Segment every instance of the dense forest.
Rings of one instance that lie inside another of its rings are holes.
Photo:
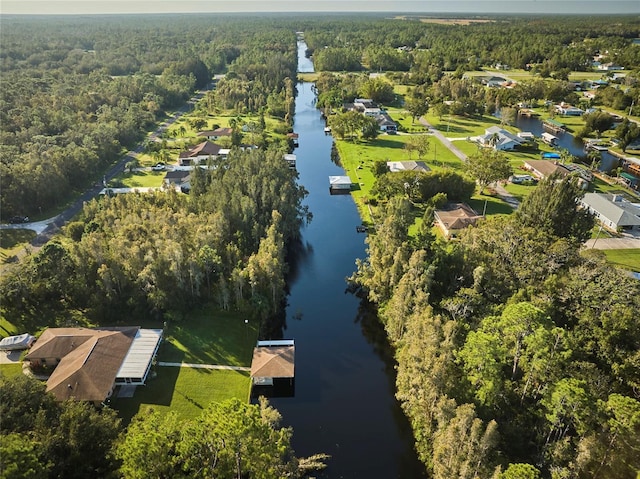
[[[424,174],[418,188],[408,194],[402,177],[380,175],[376,191],[384,219],[368,240],[368,258],[360,262],[350,284],[377,307],[397,360],[397,397],[412,425],[419,457],[433,478],[634,478],[640,467],[640,323],[640,283],[605,262],[598,252],[580,249],[594,222],[576,208],[580,191],[571,179],[542,182],[513,216],[484,221],[451,244],[442,244],[426,227],[409,236],[414,219],[409,201],[435,203],[444,196],[466,200],[474,190],[473,180],[447,172]],[[303,29],[317,70],[390,70],[412,88],[406,98],[408,110],[417,117],[428,98],[431,108],[474,116],[523,99],[572,100],[567,70],[585,70],[596,52],[630,70],[640,66],[640,47],[630,43],[640,32],[637,19],[584,18],[506,19],[466,26],[424,24],[414,20],[324,18],[285,20],[224,17],[151,17],[3,20],[1,60],[0,159],[2,217],[57,208],[96,180],[151,128],[219,73],[225,74],[199,107],[209,112],[260,113],[292,122],[295,87],[295,30]],[[191,195],[168,192],[107,197],[90,202],[61,235],[4,273],[0,282],[3,316],[20,325],[113,324],[127,316],[185,321],[188,310],[203,303],[239,310],[263,320],[278,313],[285,297],[286,253],[311,213],[302,205],[306,192],[282,159],[283,147],[244,152],[234,148],[228,159],[193,170]],[[44,477],[66,477],[77,463],[65,459],[74,444],[91,454],[106,478],[120,466],[125,477],[187,477],[212,466],[192,460],[203,452],[195,437],[210,445],[239,440],[237,434],[267,438],[260,446],[248,444],[264,469],[250,475],[291,473],[301,467],[289,449],[290,430],[276,428],[278,416],[272,410],[248,408],[238,403],[214,406],[185,426],[172,416],[135,420],[130,433],[114,446],[117,431],[108,412],[102,417],[80,406],[56,406],[35,386],[19,386],[1,380],[3,456],[24,458]],[[320,107],[337,107],[364,91],[382,101],[392,100],[382,84],[357,75],[321,74],[317,82]],[[540,77],[504,93],[485,89],[462,73],[496,63],[537,70]],[[629,107],[637,95],[637,71],[630,74],[628,84],[603,89],[598,102]],[[76,423],[96,424],[96,445],[70,434],[65,441],[51,431],[71,431]],[[156,450],[163,470],[141,470],[139,448]],[[221,417],[251,419],[231,432],[217,429]],[[20,389],[31,392],[31,413],[10,409],[23,401]],[[232,478],[235,456],[226,449],[220,460]],[[345,116],[341,132],[348,136],[363,126],[351,127]],[[36,469],[43,455],[51,460],[46,469]]]
[[[17,17],[3,20],[0,59],[2,93],[0,99],[0,161],[2,216],[42,214],[59,207],[102,176],[107,167],[118,160],[126,148],[130,148],[168,112],[182,106],[195,89],[205,87],[217,73],[228,73],[208,102],[211,108],[234,108],[239,112],[263,112],[291,121],[294,75],[296,63],[295,36],[292,30],[270,23],[260,28],[256,19],[182,17],[178,18],[133,16],[114,19],[109,17],[77,18],[51,20]]]
[[[509,477],[599,477],[634,478],[639,467],[640,405],[638,398],[640,355],[640,284],[622,271],[608,265],[598,252],[579,249],[593,225],[593,219],[577,208],[576,200],[581,194],[572,179],[543,181],[513,216],[489,220],[467,231],[456,244],[442,245],[427,230],[409,237],[408,229],[413,220],[405,194],[392,197],[387,204],[383,224],[369,240],[369,258],[361,262],[353,279],[364,295],[376,304],[398,360],[397,395],[414,428],[417,451],[434,478]]]

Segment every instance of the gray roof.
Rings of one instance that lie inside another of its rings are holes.
[[[606,218],[617,226],[635,226],[640,225],[640,208],[616,195],[596,193],[586,193],[581,202],[601,216]]]

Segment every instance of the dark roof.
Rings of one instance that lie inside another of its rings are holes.
[[[222,147],[212,142],[208,141],[204,141],[194,147],[188,151],[180,153],[179,158],[192,158],[202,156],[213,156],[217,155]]]
[[[173,171],[168,171],[163,179],[170,182],[183,181],[189,176],[191,172],[187,170],[175,170]]]
[[[130,327],[89,329],[85,328],[49,328],[40,336],[25,359],[30,360],[60,358],[59,363],[47,381],[47,392],[51,392],[60,401],[71,399],[90,401],[102,401],[107,398],[113,387],[118,372],[139,329],[139,326]]]

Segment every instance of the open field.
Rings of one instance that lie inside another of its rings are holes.
[[[618,250],[602,250],[609,262],[620,267],[631,271],[640,272],[640,249],[620,249]]]
[[[232,398],[237,398],[244,402],[248,399],[250,391],[250,380],[248,372],[224,370],[215,370],[157,366],[155,369],[157,376],[148,380],[147,386],[138,387],[133,398],[118,398],[113,400],[111,406],[118,411],[123,420],[128,423],[135,414],[153,409],[161,412],[176,411],[181,418],[193,418],[199,416],[204,408],[211,402],[218,402]]]
[[[491,126],[500,125],[500,119],[485,114],[481,117],[465,117],[454,115],[446,115],[439,117],[433,114],[430,110],[425,118],[433,127],[442,132],[445,136],[449,138],[477,136],[485,133],[485,130]]]
[[[246,323],[243,315],[218,310],[211,307],[204,307],[194,311],[186,318],[170,323],[165,340],[160,349],[157,358],[159,362],[185,363],[250,367],[253,349],[258,335],[258,324]],[[202,408],[212,401],[220,401],[235,397],[243,401],[247,399],[250,392],[250,381],[248,372],[164,366],[155,366],[157,376],[149,380],[147,386],[137,388],[134,398],[122,398],[113,400],[113,407],[119,411],[124,419],[128,420],[137,412],[152,407],[162,410],[175,410],[183,417],[193,417],[199,415]]]
[[[130,173],[124,173],[121,177],[114,181],[120,184],[124,187],[130,188],[153,187],[159,187],[162,185],[163,179],[166,173],[165,171],[135,171]]]

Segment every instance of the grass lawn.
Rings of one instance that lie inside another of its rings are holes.
[[[127,424],[135,414],[146,411],[152,408],[161,412],[176,411],[181,418],[193,418],[199,416],[204,408],[212,402],[219,402],[232,398],[237,398],[243,401],[247,401],[250,393],[250,381],[249,372],[156,366],[157,377],[149,379],[146,386],[138,387],[133,398],[117,398],[112,401],[112,407],[117,410]]]
[[[166,172],[164,171],[135,171],[131,173],[125,173],[116,180],[125,187],[131,188],[150,187],[158,187],[162,186],[162,182]]]
[[[0,364],[0,375],[3,375],[7,377],[17,376],[22,374],[22,363],[13,363],[11,364]]]
[[[465,117],[454,115],[445,115],[440,118],[429,111],[425,118],[429,123],[444,134],[447,138],[454,138],[483,135],[486,129],[492,126],[500,125],[500,120],[492,116],[486,115],[479,117]]]
[[[165,340],[158,353],[158,361],[169,362],[239,366],[250,367],[253,348],[257,340],[259,325],[254,322],[245,323],[245,317],[237,313],[221,311],[208,307],[194,311],[187,318],[169,323]],[[162,410],[174,410],[184,417],[194,417],[200,414],[201,409],[213,401],[220,401],[231,398],[238,398],[243,401],[248,399],[250,391],[250,380],[248,372],[189,368],[185,367],[155,366],[157,376],[149,380],[146,386],[137,388],[134,398],[119,398],[113,400],[112,405],[127,422],[138,412],[153,407]]]
[[[617,266],[631,271],[640,272],[640,249],[618,249],[616,250],[602,250],[609,262]]]
[[[230,365],[231,366],[250,366],[252,357],[252,350],[258,336],[259,325],[255,322],[244,323],[245,317],[235,312],[230,312],[209,308],[202,308],[191,313],[189,317],[169,324],[166,340],[159,353],[158,357],[159,361]]]

